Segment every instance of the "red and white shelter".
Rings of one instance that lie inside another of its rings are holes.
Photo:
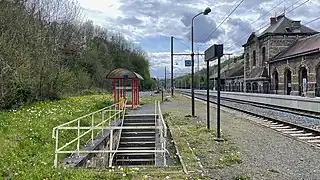
[[[106,78],[108,79],[112,79],[113,81],[113,87],[114,103],[118,103],[119,102],[121,98],[125,98],[127,101],[127,107],[137,108],[139,105],[139,80],[143,80],[143,77],[137,73],[133,71],[123,68],[117,68],[119,69],[115,69],[108,74]]]

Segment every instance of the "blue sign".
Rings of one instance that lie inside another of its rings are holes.
[[[128,80],[128,75],[124,75],[123,78],[124,80]]]
[[[189,67],[193,65],[192,64],[191,60],[185,60],[185,67]]]

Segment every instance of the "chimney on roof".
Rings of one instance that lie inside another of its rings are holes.
[[[292,21],[292,26],[295,27],[300,27],[301,25],[301,21]]]
[[[277,16],[277,20],[278,22],[281,18],[285,17],[285,14],[280,14],[282,15]]]
[[[292,21],[291,24],[292,22],[292,27],[294,32],[299,33],[297,32],[301,32],[301,21]]]
[[[276,17],[271,17],[270,20],[270,25],[273,25],[277,23],[277,21]]]

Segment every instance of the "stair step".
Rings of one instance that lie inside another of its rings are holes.
[[[124,129],[123,128],[122,133],[127,132],[155,132],[155,129],[145,129],[141,128],[143,129]]]
[[[126,126],[155,126],[155,123],[153,122],[127,122],[125,121],[123,125]]]
[[[117,162],[122,162],[120,161],[125,162],[131,162],[135,161],[138,162],[136,161],[141,162],[149,161],[153,162],[155,160],[151,158],[144,158],[142,159],[116,159]]]
[[[116,154],[116,159],[143,159],[147,158],[149,159],[153,159],[155,158],[155,154],[153,153],[130,153],[132,154],[126,153],[128,155],[120,154]]]
[[[155,142],[151,142],[151,140],[148,144],[148,142],[132,142],[134,143],[130,142],[120,142],[120,146],[125,147],[123,146],[128,147],[138,146],[143,147],[155,147]]]
[[[155,115],[127,115],[126,114],[125,119],[155,119]]]
[[[155,150],[155,147],[125,147],[119,146],[119,148],[117,149],[122,150]]]
[[[122,142],[120,140],[120,144],[155,144],[155,142],[145,141],[147,142],[136,141]]]
[[[132,132],[128,133],[123,133],[122,132],[121,137],[128,137],[139,136],[137,137],[142,136],[150,136],[155,137],[155,132],[148,132],[144,133],[138,132]]]
[[[134,167],[135,166],[151,165],[155,165],[155,161],[117,161],[116,159],[115,165],[118,166]]]
[[[141,141],[139,142],[143,141],[141,142],[148,141],[153,141],[154,143],[155,139],[155,136],[131,136],[133,137],[128,136],[126,137],[121,137],[120,142],[136,141]]]
[[[155,121],[153,120],[124,120],[124,123],[155,123]]]
[[[124,119],[124,121],[151,121],[155,122],[155,121],[154,117],[153,119]]]
[[[143,156],[154,155],[154,153],[139,153],[135,152],[131,153],[123,153],[119,152],[121,153],[116,153],[117,156]]]
[[[124,133],[125,135],[130,134],[151,134],[155,135],[155,131],[135,131],[134,130],[130,131],[122,132],[122,136]]]

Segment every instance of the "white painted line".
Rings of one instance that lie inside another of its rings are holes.
[[[291,127],[290,126],[286,126],[276,127],[272,127],[271,125],[271,128],[274,128],[280,130],[289,130],[287,129]]]
[[[312,136],[310,137],[297,137],[300,139],[312,140],[313,139],[320,139],[320,136]]]
[[[281,133],[291,134],[295,134],[304,133],[304,131],[302,130],[298,131],[284,131]]]
[[[287,132],[292,131],[293,132],[294,131],[298,132],[296,131],[299,129],[295,128],[290,128],[286,129],[282,129],[282,131],[289,131]]]
[[[306,142],[312,143],[320,143],[320,139],[315,139],[317,140],[309,140]],[[320,144],[318,144],[318,145],[319,145]]]
[[[300,133],[296,134],[289,134],[292,136],[312,136],[314,134],[310,133],[305,133],[301,134]]]

